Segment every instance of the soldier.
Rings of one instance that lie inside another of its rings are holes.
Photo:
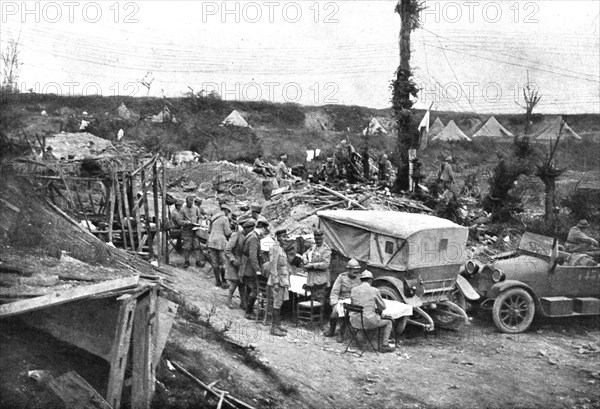
[[[336,326],[338,321],[343,314],[343,308],[342,303],[350,298],[351,290],[361,283],[359,276],[361,267],[358,261],[354,259],[350,259],[347,264],[347,271],[339,275],[333,285],[330,296],[330,304],[332,308],[329,329],[324,335],[326,337],[334,337]],[[341,320],[340,330],[337,341],[342,343],[345,329],[344,320]]]
[[[379,175],[378,179],[380,184],[389,188],[393,182],[393,170],[392,165],[388,158],[388,154],[383,154],[379,163]]]
[[[330,273],[329,269],[331,260],[331,248],[324,242],[323,238],[324,234],[322,230],[317,229],[313,232],[315,243],[302,256],[304,268],[307,272],[307,282],[306,286],[311,292],[313,298],[325,305],[326,293],[330,283]]]
[[[583,252],[587,251],[598,250],[598,241],[588,236],[584,232],[589,226],[589,222],[584,219],[580,219],[577,225],[571,228],[568,234],[567,240],[565,244],[565,249],[569,252],[573,253],[578,252]]]
[[[182,239],[181,230],[183,227],[183,216],[181,212],[183,204],[183,200],[177,200],[175,204],[175,209],[171,211],[171,220],[173,221],[174,227],[170,232],[171,237],[176,237],[177,241],[175,247],[176,251],[181,251],[182,247]]]
[[[195,231],[193,229],[199,226],[201,215],[199,208],[194,205],[194,196],[189,195],[186,199],[186,206],[183,206],[181,213],[183,221],[182,236],[184,255],[184,263],[183,268],[186,268],[190,266],[189,258],[192,250],[196,250],[196,265],[202,268],[205,264],[204,256],[200,248],[200,243]]]
[[[290,277],[289,279],[290,267],[288,257],[283,247],[288,239],[287,230],[281,229],[275,233],[277,241],[269,250],[270,269],[269,273],[268,284],[272,291],[273,297],[273,321],[271,329],[271,334],[277,336],[285,336],[287,332],[281,325],[281,307],[284,301],[289,300]]]
[[[350,324],[356,328],[360,328],[363,324],[365,329],[376,329],[383,326],[382,336],[379,351],[384,353],[395,351],[389,345],[389,339],[392,329],[392,320],[382,319],[377,310],[383,311],[386,307],[378,289],[371,286],[373,276],[370,271],[366,270],[360,276],[360,285],[351,289],[351,303],[363,307],[363,321],[362,324],[359,313],[350,312]]]
[[[339,170],[337,166],[334,161],[334,158],[327,158],[326,164],[322,168],[320,172],[320,178],[330,183],[338,180],[339,174]]]
[[[232,209],[226,204],[220,205],[221,211],[214,215],[211,219],[211,223],[207,245],[210,253],[211,261],[213,265],[214,275],[216,280],[215,285],[218,287],[226,288],[225,275],[225,266],[226,262],[224,252],[228,238],[231,234],[229,215]]]
[[[285,154],[280,156],[280,161],[276,169],[276,178],[279,185],[281,188],[281,181],[283,180],[290,179],[294,180],[298,179],[294,176],[293,176],[287,165],[288,159],[287,154],[286,156]]]
[[[441,165],[438,171],[437,180],[438,178],[438,183],[441,183],[444,190],[451,190],[454,180],[454,176],[451,164],[452,160],[452,156],[447,156],[445,160]]]
[[[240,273],[243,274],[243,281],[245,292],[247,305],[245,319],[256,319],[253,309],[257,296],[257,275],[262,275],[261,265],[262,267],[260,239],[266,235],[268,231],[268,224],[261,220],[257,222],[255,229],[247,234],[244,239],[243,244],[242,256],[240,268]]]
[[[250,229],[239,230],[238,223],[243,225],[248,219],[241,216],[237,222],[231,222],[231,226],[232,233],[223,252],[227,261],[225,265],[225,278],[227,281],[229,287],[228,300],[227,304],[230,309],[233,309],[232,300],[233,295],[237,287],[240,294],[241,303],[244,301],[243,294],[243,288],[241,285],[241,278],[239,272],[239,268],[241,263],[243,239],[245,235]],[[254,223],[252,223],[252,228],[254,227]]]

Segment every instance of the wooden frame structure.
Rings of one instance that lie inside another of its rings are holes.
[[[107,228],[90,232],[124,249],[168,264],[168,246],[166,233],[163,228],[167,216],[165,159],[156,153],[152,157],[140,159],[134,156],[129,157],[130,161],[124,161],[112,156],[55,162],[41,162],[24,159],[19,161],[27,164],[29,173],[45,187],[47,195],[54,205],[79,216],[88,228],[95,222],[104,222]],[[83,161],[97,161],[102,169],[99,175],[86,177],[78,175]]]

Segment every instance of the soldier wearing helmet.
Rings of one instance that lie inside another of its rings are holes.
[[[379,352],[392,352],[395,350],[389,346],[389,338],[392,328],[392,321],[387,319],[382,319],[377,310],[383,311],[386,307],[384,302],[378,289],[371,286],[373,279],[373,275],[369,270],[364,270],[360,277],[361,282],[359,286],[354,287],[351,291],[351,303],[363,307],[363,316],[362,323],[359,313],[350,313],[350,325],[356,328],[361,328],[362,324],[366,330],[383,327],[380,342]]]
[[[347,270],[339,275],[335,281],[331,290],[330,299],[330,304],[332,308],[332,312],[330,318],[329,330],[323,335],[327,337],[333,337],[339,319],[340,321],[340,331],[338,335],[338,342],[343,342],[343,338],[345,329],[343,317],[343,302],[349,303],[352,288],[358,286],[361,282],[359,277],[361,267],[358,261],[354,259],[350,259],[346,265]]]

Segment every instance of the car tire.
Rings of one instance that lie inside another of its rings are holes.
[[[532,323],[535,313],[535,304],[531,295],[524,288],[512,288],[502,292],[495,300],[493,306],[492,315],[495,325],[501,332],[514,334],[526,331]]]
[[[395,301],[404,302],[403,301],[397,289],[388,284],[375,284],[375,287],[379,290],[381,295],[383,299],[386,299]]]

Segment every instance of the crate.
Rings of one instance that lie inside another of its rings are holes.
[[[539,299],[545,313],[550,316],[562,316],[571,315],[573,312],[573,299],[565,297],[543,297]]]
[[[582,314],[600,314],[600,299],[588,297],[583,297],[579,298],[574,298],[574,312]]]

